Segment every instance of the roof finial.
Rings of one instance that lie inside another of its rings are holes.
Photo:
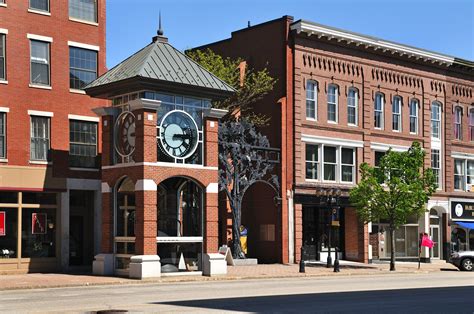
[[[163,36],[164,34],[162,27],[161,14],[161,9],[159,12],[159,28],[157,32],[158,37],[159,36]]]

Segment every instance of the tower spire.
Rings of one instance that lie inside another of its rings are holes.
[[[159,36],[163,36],[164,34],[164,32],[162,28],[161,12],[161,9],[159,12],[159,28],[157,32],[158,37]]]
[[[152,41],[155,42],[168,42],[168,41],[167,37],[164,36],[164,32],[162,28],[162,22],[161,13],[161,9],[159,12],[159,26],[157,32],[157,36],[154,36]]]

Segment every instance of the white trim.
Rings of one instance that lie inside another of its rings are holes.
[[[68,46],[69,46],[86,49],[91,50],[100,51],[100,47],[96,45],[86,44],[72,41],[68,41]]]
[[[206,188],[206,193],[218,193],[218,183],[212,182],[214,183],[209,183],[209,184]]]
[[[42,111],[32,110],[28,110],[28,115],[33,116],[38,116],[53,117],[54,115],[54,113],[52,112]]]
[[[401,152],[408,151],[409,147],[407,146],[395,145],[383,143],[377,143],[373,142],[370,144],[370,148],[373,150],[378,151],[388,151],[391,147],[393,151],[397,152]]]
[[[129,163],[124,163],[108,166],[103,166],[102,169],[108,169],[123,168],[128,167],[145,166],[162,167],[183,168],[195,169],[206,170],[218,170],[218,167],[214,167],[198,165],[188,164],[167,163],[167,162],[133,162]]]
[[[157,191],[157,184],[151,179],[140,179],[139,181],[138,179],[135,185],[135,191]]]
[[[53,42],[53,38],[51,37],[40,35],[33,34],[27,33],[27,38],[31,40],[36,40],[45,42],[49,42],[51,43]]]
[[[47,85],[31,84],[30,82],[29,87],[34,88],[49,90],[53,89],[52,88],[51,86]]]
[[[0,7],[7,7],[7,3],[0,3]]]
[[[100,25],[96,22],[93,22],[84,20],[71,17],[69,17],[69,20],[72,21],[81,23],[91,25],[96,26]]]
[[[0,158],[0,163],[8,163],[8,159],[4,158]]]
[[[29,164],[45,165],[52,165],[52,162],[48,161],[34,160],[29,160]]]
[[[47,16],[51,16],[51,13],[47,11],[43,11],[29,8],[28,11],[30,13],[38,14]]]
[[[4,84],[6,85],[9,83],[7,82],[9,81],[0,79],[0,84]]]
[[[6,112],[6,113],[10,112],[10,109],[7,107],[0,107],[0,112]]]
[[[352,147],[358,148],[362,148],[364,147],[364,143],[363,141],[334,138],[319,136],[312,135],[306,134],[302,134],[301,140],[304,142],[310,143],[323,144],[327,144],[335,146]]]
[[[452,152],[451,155],[452,158],[455,159],[461,159],[474,160],[474,154],[470,154],[461,152]]]
[[[197,236],[181,236],[177,237],[169,236],[160,236],[156,238],[157,243],[188,243],[199,242],[203,242],[203,237]]]
[[[96,117],[88,116],[76,115],[72,114],[68,114],[68,119],[71,120],[89,121],[90,122],[100,122],[100,118]]]
[[[84,95],[87,93],[83,90],[77,89],[73,89],[71,88],[68,90],[72,93],[80,94]]]
[[[4,34],[7,35],[8,33],[8,29],[2,28],[0,28],[0,34]]]
[[[111,188],[107,182],[102,182],[101,185],[101,192],[104,193],[111,193]]]

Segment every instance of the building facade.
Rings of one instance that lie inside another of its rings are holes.
[[[474,232],[470,228],[473,221],[474,127],[474,62],[322,25],[302,20],[294,21],[292,17],[285,17],[233,32],[230,38],[197,48],[204,49],[209,48],[220,55],[243,58],[253,67],[259,69],[266,68],[278,81],[273,91],[261,101],[255,104],[255,111],[271,117],[272,123],[261,130],[269,137],[272,146],[282,149],[281,165],[277,171],[282,183],[281,193],[285,196],[281,206],[275,211],[270,203],[262,204],[262,192],[251,195],[246,201],[248,211],[275,224],[273,242],[263,237],[258,225],[254,226],[253,240],[249,234],[249,251],[261,260],[288,263],[300,261],[302,247],[305,260],[326,260],[329,249],[337,247],[341,258],[363,262],[388,258],[390,254],[390,240],[384,221],[366,225],[360,222],[348,198],[348,192],[359,180],[358,167],[363,161],[375,166],[387,150],[403,151],[408,149],[414,141],[419,141],[426,152],[425,166],[433,168],[437,174],[439,188],[429,201],[426,214],[419,219],[414,218],[396,232],[396,256],[400,259],[418,259],[418,233],[429,233],[435,243],[434,249],[422,251],[422,259],[447,258],[452,247],[465,249],[474,247]],[[277,253],[270,256],[263,250],[251,250],[264,244],[273,248]],[[227,241],[224,232],[221,241]]]
[[[99,119],[90,109],[107,105],[107,101],[92,99],[83,92],[84,86],[105,72],[105,0],[62,0],[58,1],[42,0],[1,0],[0,5],[0,159],[0,273],[56,270],[67,270],[75,266],[91,266],[94,254],[99,253],[101,221],[100,160],[100,130]]]

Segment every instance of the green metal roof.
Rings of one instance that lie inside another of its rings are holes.
[[[213,90],[216,92],[233,93],[235,89],[172,46],[165,39],[159,38],[134,54],[86,86],[85,89],[94,89],[121,81],[133,78],[141,78],[161,81],[162,83],[182,84],[191,87],[196,87]]]

